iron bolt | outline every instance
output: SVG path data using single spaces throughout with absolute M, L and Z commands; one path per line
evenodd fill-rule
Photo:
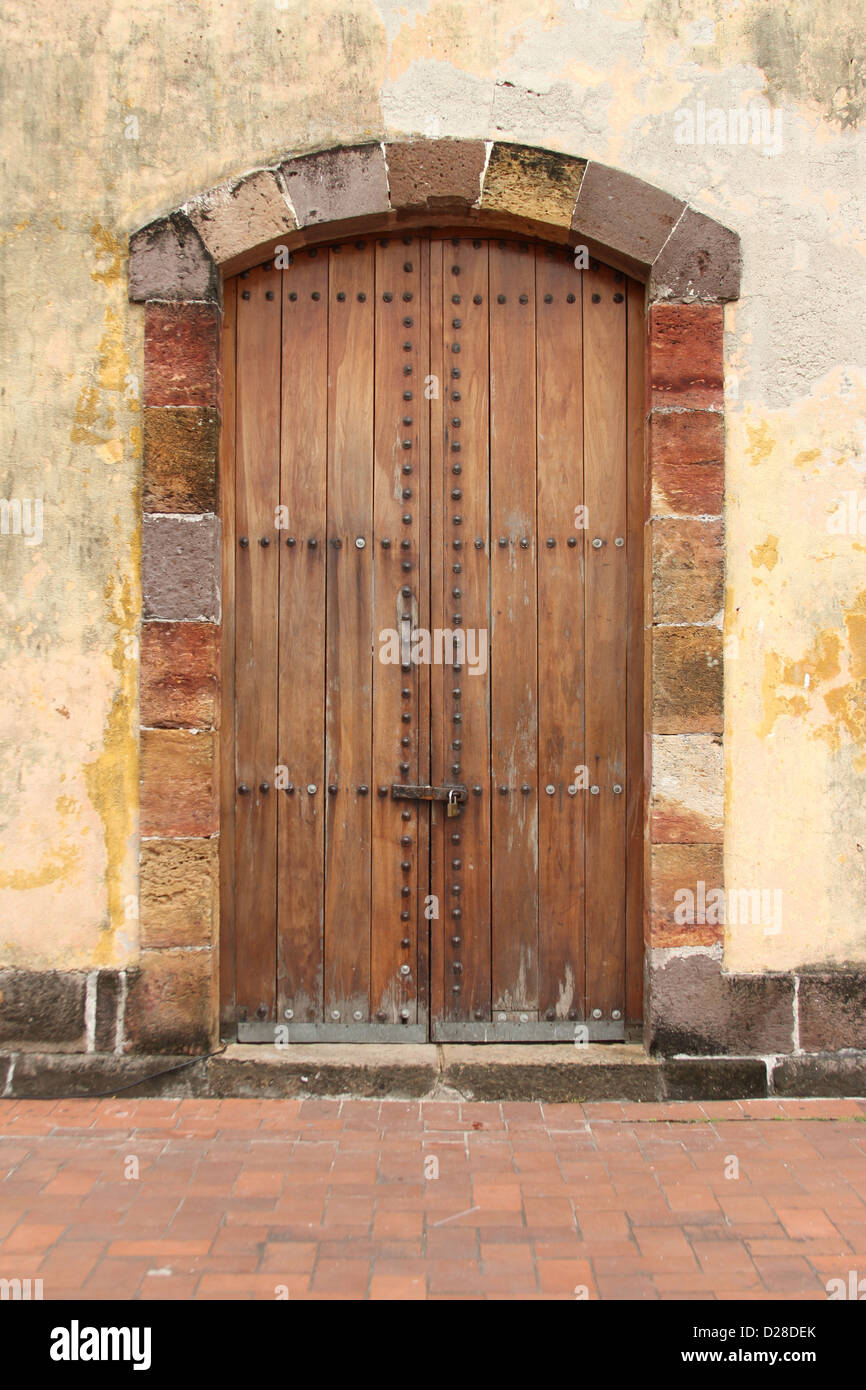
M 602 1010 L 598 1009 L 592 1009 L 592 1018 L 597 1020 L 603 1017 Z
M 617 1009 L 612 1011 L 611 1016 L 612 1020 L 619 1020 L 622 1016 L 621 1011 Z
M 601 548 L 603 541 L 597 537 L 593 539 L 592 544 L 593 548 Z
M 599 786 L 595 785 L 590 786 L 590 791 L 592 795 L 599 795 Z
M 317 790 L 317 786 L 314 784 L 308 784 L 307 791 L 309 795 L 314 795 Z
M 624 537 L 616 537 L 614 542 L 616 547 L 620 547 L 624 546 Z
M 250 789 L 246 784 L 242 783 L 238 786 L 238 794 L 244 795 L 248 794 Z
M 366 541 L 364 537 L 357 537 L 355 541 L 355 545 L 358 550 L 363 549 L 366 545 Z
M 546 793 L 550 796 L 555 794 L 556 789 L 555 785 L 551 784 L 547 784 L 545 788 Z

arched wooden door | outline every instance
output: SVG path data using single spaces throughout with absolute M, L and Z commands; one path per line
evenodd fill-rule
M 288 269 L 260 266 L 226 283 L 226 356 L 235 502 L 228 560 L 234 579 L 234 700 L 222 723 L 234 741 L 232 861 L 225 876 L 233 917 L 238 1037 L 242 1040 L 452 1040 L 573 1038 L 582 1024 L 591 1038 L 619 1039 L 637 1016 L 641 947 L 643 399 L 643 288 L 602 263 L 576 269 L 573 250 L 510 239 L 406 235 L 374 237 L 296 252 Z

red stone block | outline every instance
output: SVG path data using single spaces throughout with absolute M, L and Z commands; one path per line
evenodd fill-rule
M 219 398 L 220 314 L 218 308 L 210 303 L 148 303 L 145 314 L 144 406 L 200 406 L 217 407 Z
M 724 311 L 721 305 L 656 305 L 651 307 L 648 318 L 648 348 L 647 363 L 650 409 L 667 406 L 689 408 L 723 408 L 723 339 Z

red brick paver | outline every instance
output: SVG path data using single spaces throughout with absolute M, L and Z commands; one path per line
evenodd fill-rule
M 104 1101 L 0 1101 L 0 1278 L 41 1279 L 45 1299 L 381 1299 L 468 1298 L 619 1299 L 824 1299 L 829 1278 L 866 1278 L 866 1100 L 564 1105 L 343 1100 L 114 1100 Z

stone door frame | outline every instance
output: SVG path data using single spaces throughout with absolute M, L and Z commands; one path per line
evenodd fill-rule
M 221 367 L 223 278 L 287 251 L 364 231 L 447 228 L 516 231 L 527 237 L 577 246 L 647 285 L 646 383 L 644 909 L 645 961 L 628 982 L 629 999 L 640 999 L 644 975 L 644 1031 L 649 1045 L 680 1037 L 688 1047 L 689 1018 L 675 1018 L 656 1002 L 652 979 L 672 958 L 698 958 L 697 992 L 727 999 L 721 968 L 721 927 L 675 924 L 673 891 L 700 881 L 721 888 L 724 790 L 722 660 L 724 448 L 723 340 L 724 304 L 739 297 L 740 255 L 738 235 L 671 195 L 621 171 L 579 157 L 511 143 L 442 139 L 341 146 L 283 160 L 208 191 L 135 232 L 130 239 L 129 297 L 144 304 L 141 692 L 141 955 L 127 1001 L 136 1018 L 134 1049 L 149 1052 L 206 1052 L 220 1036 L 219 999 L 232 1000 L 231 951 L 219 952 L 219 941 L 233 941 L 230 902 L 219 919 L 220 806 L 233 791 L 233 770 L 220 761 L 220 711 L 234 708 L 221 651 L 233 645 L 233 606 L 221 565 L 221 522 L 231 529 L 220 451 L 220 421 L 233 407 L 224 394 Z M 226 1006 L 221 1035 L 230 1036 L 233 1014 Z

